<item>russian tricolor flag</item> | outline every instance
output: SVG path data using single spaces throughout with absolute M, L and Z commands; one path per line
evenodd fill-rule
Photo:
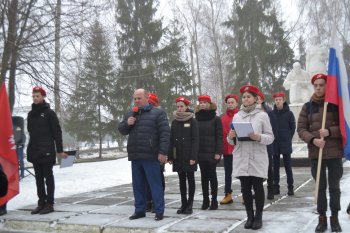
M 339 41 L 333 32 L 332 44 L 329 53 L 328 75 L 327 80 L 325 99 L 325 102 L 333 103 L 339 107 L 339 119 L 343 145 L 344 155 L 347 160 L 350 160 L 350 116 L 349 81 L 346 70 L 341 50 L 340 51 Z

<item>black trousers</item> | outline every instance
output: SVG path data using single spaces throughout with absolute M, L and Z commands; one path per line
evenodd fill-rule
M 212 162 L 208 161 L 199 161 L 199 163 L 201 174 L 201 178 L 202 190 L 203 198 L 205 199 L 209 197 L 209 182 L 210 184 L 212 198 L 212 200 L 217 200 L 218 184 L 216 169 L 217 163 Z
M 268 154 L 269 163 L 268 167 L 268 171 L 267 188 L 269 192 L 272 192 L 273 190 L 274 177 L 273 166 L 274 162 L 273 161 L 273 154 L 269 153 Z
M 333 215 L 337 215 L 338 211 L 341 209 L 340 202 L 341 193 L 340 188 L 340 180 L 343 174 L 343 166 L 341 157 L 336 159 L 323 159 L 321 164 L 320 177 L 319 190 L 317 204 L 317 210 L 320 215 L 325 215 L 327 211 L 327 197 L 326 192 L 327 188 L 327 184 L 326 167 L 328 170 L 328 176 L 329 194 L 330 200 L 329 204 L 332 214 Z M 312 159 L 311 162 L 311 172 L 314 179 L 316 180 L 318 159 Z
M 264 207 L 265 195 L 264 191 L 263 184 L 264 179 L 259 177 L 249 176 L 242 176 L 240 177 L 239 178 L 241 183 L 241 187 L 243 196 L 244 203 L 245 205 L 246 211 L 253 211 L 253 205 L 252 188 L 254 189 L 255 197 L 256 211 L 258 211 L 262 212 Z
M 291 162 L 291 154 L 283 154 L 282 153 L 284 166 L 287 177 L 287 181 L 288 187 L 293 187 L 294 182 L 292 169 Z M 274 184 L 278 187 L 279 187 L 280 177 L 280 154 L 275 154 L 274 156 L 273 154 L 274 160 Z
M 194 171 L 189 171 L 191 172 L 178 172 L 179 182 L 180 180 L 179 185 L 181 195 L 181 199 L 182 203 L 193 202 L 195 191 L 195 184 Z M 187 197 L 187 181 L 188 183 L 188 200 Z
M 53 205 L 54 203 L 54 197 L 55 185 L 53 173 L 53 163 L 33 163 L 34 171 L 35 171 L 35 175 L 37 190 L 37 194 L 39 199 L 38 201 L 38 205 L 41 205 L 47 202 L 48 203 Z M 45 183 L 46 185 L 46 190 L 45 187 Z

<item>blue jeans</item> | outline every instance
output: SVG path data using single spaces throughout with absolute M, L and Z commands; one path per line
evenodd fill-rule
M 287 181 L 288 187 L 293 187 L 294 180 L 293 177 L 292 169 L 291 164 L 291 154 L 283 154 L 283 161 L 287 177 Z M 274 171 L 273 169 L 274 175 L 274 185 L 278 187 L 279 187 L 280 175 L 280 171 L 279 173 L 280 167 L 280 154 L 276 155 L 277 154 L 273 155 L 274 159 Z
M 232 181 L 232 158 L 233 158 L 232 154 L 230 155 L 225 155 L 223 156 L 224 160 L 225 179 L 225 194 L 230 193 L 232 193 L 232 187 L 231 189 Z
M 17 154 L 17 156 L 19 163 L 20 174 L 19 174 L 21 178 L 24 178 L 24 161 L 23 146 L 17 146 L 16 150 Z
M 147 183 L 149 184 L 152 196 L 154 208 L 156 214 L 163 214 L 165 206 L 164 201 L 164 194 L 160 170 L 160 165 L 159 161 L 155 160 L 132 160 L 132 174 L 133 188 L 135 203 L 135 213 L 142 214 L 146 213 L 146 187 Z

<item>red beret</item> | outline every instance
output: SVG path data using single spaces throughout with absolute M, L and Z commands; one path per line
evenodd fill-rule
M 320 73 L 318 74 L 316 74 L 312 77 L 311 82 L 313 85 L 315 81 L 315 80 L 320 79 L 325 79 L 323 80 L 327 81 L 327 75 Z
M 257 87 L 249 84 L 245 85 L 240 88 L 240 93 L 243 94 L 244 92 L 248 92 L 246 91 L 256 94 L 257 96 L 260 91 Z
M 181 96 L 177 98 L 176 99 L 176 104 L 178 102 L 182 102 L 187 106 L 191 105 L 190 104 L 190 101 L 186 98 Z
M 36 92 L 40 92 L 42 96 L 46 97 L 44 96 L 46 96 L 46 92 L 42 87 L 36 86 L 35 86 L 32 91 L 32 93 Z
M 211 97 L 207 95 L 202 95 L 198 97 L 198 101 L 204 101 L 210 103 L 211 103 Z
M 273 94 L 273 98 L 280 97 L 286 98 L 285 97 L 285 93 L 281 92 L 276 92 L 278 93 Z
M 149 93 L 148 96 L 148 102 L 154 106 L 156 107 L 159 106 L 159 100 L 157 95 L 153 93 Z
M 230 98 L 234 98 L 236 101 L 237 103 L 238 101 L 238 96 L 234 94 L 228 94 L 227 96 L 226 94 L 225 101 L 227 104 L 227 100 Z
M 265 97 L 263 93 L 260 91 L 259 91 L 257 95 L 261 97 L 259 98 L 263 99 L 261 100 L 264 101 Z

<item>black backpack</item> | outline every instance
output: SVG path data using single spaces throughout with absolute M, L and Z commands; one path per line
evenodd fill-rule
M 8 180 L 6 175 L 3 171 L 0 163 L 0 197 L 2 197 L 6 195 L 8 190 Z

